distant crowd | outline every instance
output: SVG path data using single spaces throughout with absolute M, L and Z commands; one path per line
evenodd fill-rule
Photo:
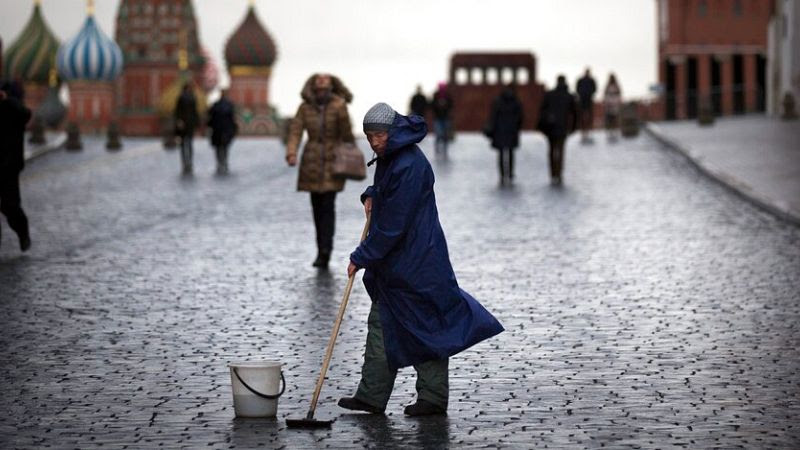
M 569 134 L 580 128 L 584 145 L 593 142 L 589 131 L 594 127 L 596 83 L 588 67 L 576 84 L 575 93 L 571 93 L 563 75 L 558 76 L 555 88 L 546 92 L 540 104 L 536 129 L 546 136 L 549 146 L 549 167 L 552 184 L 558 185 L 562 183 L 565 141 Z M 482 131 L 491 142 L 491 146 L 498 151 L 499 182 L 503 185 L 512 183 L 514 176 L 514 150 L 519 147 L 519 137 L 524 117 L 522 103 L 513 84 L 508 84 L 493 101 Z M 409 104 L 409 113 L 426 117 L 430 111 L 436 137 L 436 153 L 446 152 L 448 143 L 453 138 L 453 99 L 445 83 L 440 83 L 431 98 L 426 97 L 419 85 Z M 621 88 L 613 72 L 609 77 L 604 90 L 602 99 L 604 126 L 607 131 L 609 139 L 614 140 L 618 136 L 622 103 Z

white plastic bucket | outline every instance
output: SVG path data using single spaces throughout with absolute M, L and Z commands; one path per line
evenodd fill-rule
M 285 392 L 285 382 L 281 368 L 282 364 L 278 362 L 268 361 L 251 362 L 231 363 L 230 367 L 235 416 L 240 417 L 275 417 L 277 413 L 278 398 Z

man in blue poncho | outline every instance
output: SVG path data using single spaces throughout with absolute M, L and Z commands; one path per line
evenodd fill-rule
M 445 237 L 439 222 L 433 187 L 435 179 L 430 164 L 417 145 L 427 134 L 425 120 L 419 116 L 401 116 L 385 103 L 378 103 L 367 112 L 363 126 L 371 147 L 378 155 L 373 184 L 360 196 L 366 211 L 372 217 L 368 236 L 350 256 L 349 275 L 366 268 L 363 280 L 372 302 L 368 320 L 368 333 L 361 379 L 355 396 L 340 399 L 339 407 L 382 414 L 392 392 L 397 369 L 413 365 L 417 372 L 417 402 L 404 408 L 405 414 L 411 416 L 446 414 L 448 399 L 448 357 L 504 330 L 499 322 L 472 297 L 459 287 L 450 262 Z

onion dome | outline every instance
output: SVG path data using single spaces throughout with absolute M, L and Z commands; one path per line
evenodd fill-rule
M 67 109 L 61 101 L 59 94 L 59 87 L 57 86 L 51 85 L 44 99 L 39 107 L 36 111 L 36 116 L 40 117 L 46 126 L 53 129 L 58 128 L 61 123 L 64 119 L 67 113 Z
M 4 57 L 3 76 L 8 79 L 18 79 L 45 84 L 49 81 L 49 70 L 52 65 L 60 43 L 43 19 L 40 5 L 36 2 L 32 15 L 17 40 L 10 45 Z
M 117 44 L 112 40 L 99 28 L 93 15 L 89 15 L 79 33 L 60 48 L 57 57 L 57 67 L 62 79 L 71 80 L 112 81 L 122 72 L 123 61 L 122 52 Z
M 254 7 L 250 6 L 243 22 L 228 40 L 225 50 L 225 59 L 229 68 L 241 66 L 271 67 L 276 60 L 277 52 L 275 43 L 256 16 Z
M 219 81 L 219 69 L 212 57 L 211 53 L 205 48 L 202 48 L 201 54 L 205 60 L 204 65 L 202 69 L 201 88 L 207 93 L 213 90 L 217 85 Z

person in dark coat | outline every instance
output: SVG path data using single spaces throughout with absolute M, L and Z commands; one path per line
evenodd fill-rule
M 223 90 L 218 101 L 213 104 L 209 111 L 208 126 L 212 129 L 211 140 L 211 144 L 215 149 L 217 161 L 217 173 L 223 175 L 229 173 L 228 164 L 228 156 L 231 143 L 238 130 L 238 126 L 235 119 L 235 105 L 228 99 L 227 90 Z
M 438 216 L 434 192 L 434 174 L 430 164 L 417 144 L 427 135 L 427 127 L 423 118 L 417 115 L 403 116 L 384 103 L 379 103 L 366 112 L 363 127 L 372 148 L 378 156 L 373 182 L 360 197 L 371 220 L 368 236 L 350 255 L 349 277 L 364 267 L 363 282 L 372 300 L 365 353 L 360 382 L 354 397 L 340 399 L 339 405 L 347 409 L 379 413 L 384 411 L 392 391 L 398 368 L 413 366 L 417 372 L 417 402 L 405 408 L 404 413 L 411 416 L 445 414 L 448 402 L 448 358 L 503 331 L 501 324 L 469 294 L 460 288 L 450 262 L 446 241 Z
M 597 90 L 596 82 L 591 75 L 589 67 L 587 67 L 584 75 L 578 81 L 576 87 L 576 91 L 578 95 L 580 110 L 579 109 L 580 124 L 583 142 L 589 142 L 589 132 L 592 128 L 594 116 L 593 111 L 594 96 Z
M 425 117 L 428 107 L 428 101 L 422 90 L 421 86 L 418 85 L 415 93 L 412 97 L 410 103 L 410 113 Z
M 549 155 L 550 173 L 553 184 L 561 184 L 562 178 L 564 151 L 564 146 L 567 136 L 574 131 L 577 119 L 576 98 L 569 92 L 564 75 L 559 75 L 557 79 L 557 86 L 545 94 L 540 107 L 538 129 L 544 133 L 547 138 L 550 150 Z
M 436 136 L 435 147 L 436 152 L 446 154 L 448 145 L 452 132 L 452 119 L 453 99 L 448 91 L 446 83 L 440 83 L 437 90 L 434 95 L 430 105 L 433 113 L 434 125 L 434 132 Z
M 21 200 L 19 182 L 19 174 L 24 168 L 24 141 L 25 127 L 31 117 L 31 111 L 23 105 L 23 92 L 21 87 L 15 83 L 4 83 L 0 88 L 0 210 L 6 218 L 10 227 L 15 231 L 18 237 L 21 250 L 26 252 L 31 245 L 28 222 L 27 218 L 21 206 Z
M 489 118 L 484 131 L 491 140 L 492 147 L 498 150 L 498 162 L 500 174 L 501 184 L 513 181 L 514 175 L 514 151 L 519 145 L 519 136 L 523 118 L 522 105 L 511 86 L 505 88 L 499 96 L 493 100 Z
M 180 137 L 181 141 L 181 156 L 183 172 L 186 176 L 192 174 L 193 170 L 193 138 L 195 130 L 199 122 L 199 116 L 197 110 L 197 101 L 190 84 L 187 81 L 182 88 L 182 92 L 177 101 L 174 113 L 176 135 Z

